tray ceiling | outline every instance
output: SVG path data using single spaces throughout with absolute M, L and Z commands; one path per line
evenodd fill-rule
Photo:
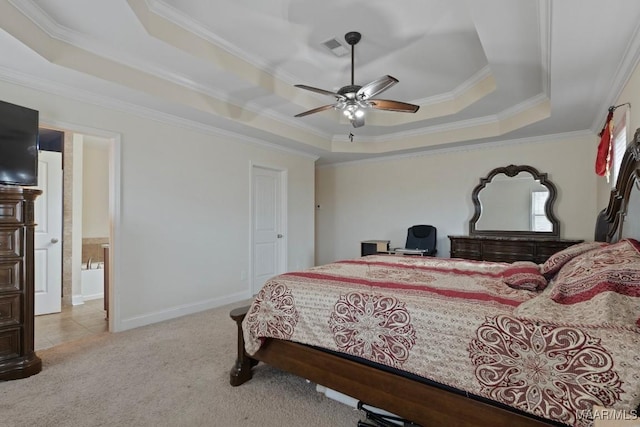
M 0 79 L 23 82 L 106 105 L 170 119 L 193 126 L 230 132 L 318 157 L 319 164 L 582 131 L 597 132 L 605 114 L 638 62 L 639 46 L 640 2 L 628 0 L 597 1 L 593 0 L 406 0 L 400 3 L 378 0 L 343 1 L 281 0 L 111 0 L 105 3 L 82 0 L 7 0 L 0 5 Z M 295 119 L 294 114 L 334 102 L 334 98 L 294 88 L 297 83 L 334 91 L 350 83 L 350 54 L 343 34 L 358 30 L 363 36 L 355 51 L 355 83 L 362 85 L 388 73 L 400 81 L 381 97 L 421 105 L 416 114 L 368 110 L 364 127 L 353 129 L 338 111 L 330 110 Z M 337 56 L 322 43 L 335 39 L 346 48 L 347 55 Z

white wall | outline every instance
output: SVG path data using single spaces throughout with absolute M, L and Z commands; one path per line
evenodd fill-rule
M 102 238 L 109 237 L 109 139 L 86 135 L 83 139 L 82 176 L 82 207 L 82 238 Z
M 626 124 L 627 128 L 628 142 L 632 140 L 637 129 L 640 128 L 640 66 L 637 66 L 624 87 L 614 105 L 618 105 L 626 103 L 630 103 L 631 107 L 624 106 L 615 110 L 614 117 L 614 124 L 620 123 L 623 118 L 622 116 L 629 112 L 629 123 Z M 603 176 L 598 179 L 598 198 L 599 204 L 603 209 L 607 206 L 609 199 L 611 188 L 615 186 L 615 182 L 607 182 Z M 607 111 L 602 111 L 602 122 L 599 126 L 603 126 Z M 595 158 L 595 147 L 594 149 L 594 160 Z
M 628 102 L 631 103 L 630 112 L 630 123 L 628 124 L 629 134 L 632 138 L 637 128 L 638 129 L 640 126 L 640 67 L 638 65 L 627 82 L 615 104 L 617 105 Z M 619 115 L 624 114 L 628 107 L 624 107 L 616 110 L 614 117 L 617 121 Z M 607 111 L 604 111 L 602 119 L 604 120 Z
M 249 271 L 250 189 L 250 162 L 288 170 L 289 179 L 288 198 L 288 266 L 308 267 L 314 263 L 314 159 L 248 142 L 236 137 L 191 130 L 164 122 L 142 118 L 129 112 L 116 111 L 91 104 L 1 81 L 0 90 L 3 100 L 39 110 L 42 122 L 76 124 L 121 135 L 120 184 L 120 227 L 115 233 L 113 262 L 116 266 L 114 281 L 117 288 L 116 330 L 130 328 L 250 297 L 250 285 L 247 280 L 241 280 L 241 271 Z
M 598 207 L 596 203 L 596 176 L 593 170 L 595 136 L 588 133 L 529 142 L 524 142 L 478 149 L 434 153 L 411 157 L 321 167 L 316 170 L 316 204 L 322 206 L 316 212 L 316 264 L 322 264 L 339 259 L 359 257 L 360 253 L 360 241 L 372 239 L 391 240 L 391 247 L 404 246 L 408 226 L 425 223 L 435 225 L 438 231 L 438 256 L 449 257 L 449 235 L 464 235 L 468 233 L 468 222 L 473 213 L 471 193 L 481 177 L 485 177 L 494 168 L 511 164 L 530 165 L 547 174 L 558 190 L 554 212 L 561 222 L 561 237 L 592 240 Z

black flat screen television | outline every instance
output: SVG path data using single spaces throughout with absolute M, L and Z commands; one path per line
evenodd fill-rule
M 38 157 L 38 144 L 39 112 L 35 110 L 2 101 L 0 101 L 0 184 L 31 186 L 37 185 Z

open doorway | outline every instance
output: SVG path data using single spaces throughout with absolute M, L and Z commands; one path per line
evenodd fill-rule
M 46 139 L 59 137 L 62 141 L 62 167 L 63 171 L 62 196 L 62 262 L 60 302 L 60 312 L 35 317 L 35 349 L 39 350 L 109 330 L 109 299 L 111 262 L 109 258 L 114 210 L 113 181 L 114 139 L 60 128 L 41 128 L 41 148 L 46 148 Z

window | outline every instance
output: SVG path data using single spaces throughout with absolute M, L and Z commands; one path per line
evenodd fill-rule
M 611 154 L 611 183 L 612 187 L 615 187 L 622 160 L 627 146 L 627 133 L 626 126 L 623 120 L 618 129 L 615 129 L 615 131 L 612 143 Z
M 537 231 L 548 232 L 552 231 L 552 225 L 545 213 L 545 205 L 549 195 L 548 191 L 532 191 L 531 196 L 531 231 Z

